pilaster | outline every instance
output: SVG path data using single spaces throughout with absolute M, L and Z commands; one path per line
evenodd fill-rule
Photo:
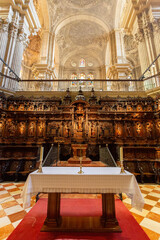
M 8 20 L 4 20 L 0 18 L 0 56 L 3 60 L 4 59 L 7 45 L 8 35 L 9 28 L 9 24 Z M 0 60 L 0 71 L 2 71 L 3 64 Z

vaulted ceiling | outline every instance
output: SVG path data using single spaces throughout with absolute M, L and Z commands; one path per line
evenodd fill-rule
M 72 65 L 76 62 L 75 60 L 77 57 L 82 58 L 87 58 L 90 66 L 102 66 L 105 62 L 106 47 L 108 40 L 108 34 L 111 30 L 115 28 L 115 18 L 117 3 L 118 0 L 47 0 L 48 2 L 49 13 L 50 21 L 50 28 L 52 32 L 55 32 L 56 38 L 56 43 L 59 49 L 59 62 L 61 66 L 73 67 Z

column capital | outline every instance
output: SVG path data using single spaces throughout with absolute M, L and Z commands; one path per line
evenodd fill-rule
M 17 24 L 13 22 L 9 24 L 9 35 L 14 38 L 17 36 L 18 30 L 18 26 L 19 28 L 18 24 Z
M 138 29 L 137 33 L 135 35 L 135 39 L 137 42 L 138 43 L 145 41 L 144 40 L 144 33 L 143 29 Z
M 8 19 L 5 19 L 5 20 L 1 18 L 0 19 L 0 30 L 4 32 L 8 32 L 9 28 L 9 23 Z
M 154 21 L 152 23 L 153 27 L 153 31 L 156 32 L 160 32 L 160 19 L 154 19 Z
M 143 29 L 144 31 L 144 35 L 147 37 L 152 37 L 153 35 L 153 27 L 152 23 L 149 23 L 145 25 Z

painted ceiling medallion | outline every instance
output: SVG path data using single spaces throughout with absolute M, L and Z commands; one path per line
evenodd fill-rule
M 72 5 L 72 7 L 81 8 L 88 8 L 95 5 L 100 1 L 98 0 L 67 0 L 67 3 L 70 5 Z

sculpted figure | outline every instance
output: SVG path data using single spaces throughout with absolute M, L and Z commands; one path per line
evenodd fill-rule
M 120 137 L 122 132 L 121 126 L 119 125 L 117 125 L 117 136 Z
M 31 122 L 29 126 L 28 135 L 30 136 L 34 136 L 34 130 L 35 132 L 34 127 L 34 122 Z
M 19 129 L 20 135 L 24 135 L 25 129 L 25 123 L 24 122 L 20 122 L 19 127 Z
M 142 127 L 141 123 L 137 122 L 139 123 L 136 123 L 136 131 L 138 135 L 140 135 L 142 128 Z
M 91 128 L 91 136 L 94 137 L 96 136 L 96 124 L 94 123 L 92 123 Z
M 3 127 L 3 122 L 0 122 L 0 137 L 2 135 Z
M 147 136 L 150 137 L 151 137 L 152 133 L 152 126 L 150 122 L 147 122 L 146 126 Z
M 39 135 L 39 136 L 43 136 L 43 132 L 45 123 L 44 122 L 40 122 L 38 127 Z
M 126 128 L 127 136 L 131 136 L 131 124 L 129 123 L 127 123 Z
M 15 134 L 16 128 L 14 122 L 14 121 L 10 122 L 9 121 L 8 128 L 9 136 L 14 136 Z
M 79 131 L 82 131 L 83 123 L 83 116 L 79 116 L 78 119 L 77 126 Z

